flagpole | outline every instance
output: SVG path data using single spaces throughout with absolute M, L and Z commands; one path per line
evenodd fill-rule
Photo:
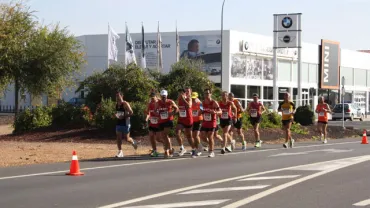
M 128 32 L 127 26 L 127 22 L 125 22 L 125 37 L 124 52 L 124 68 L 126 68 L 126 57 L 127 59 L 126 54 L 127 40 L 127 30 Z
M 108 51 L 107 56 L 107 69 L 109 69 L 109 51 L 110 53 L 109 48 L 109 44 L 110 30 L 109 21 L 108 23 L 108 36 L 107 41 L 108 39 L 108 44 L 107 53 Z
M 160 60 L 159 53 L 159 43 L 160 45 L 159 40 L 160 42 L 159 37 L 159 22 L 158 20 L 157 29 L 157 67 L 158 73 L 160 71 L 159 66 L 159 58 Z

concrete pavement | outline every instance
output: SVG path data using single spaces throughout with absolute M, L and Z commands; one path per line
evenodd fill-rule
M 0 207 L 134 207 L 148 205 L 156 207 L 223 207 L 262 193 L 271 193 L 259 199 L 249 202 L 247 207 L 279 207 L 273 205 L 277 201 L 281 203 L 281 207 L 297 207 L 295 203 L 299 203 L 301 207 L 313 207 L 309 200 L 300 202 L 295 198 L 290 198 L 289 194 L 281 194 L 294 188 L 295 194 L 308 193 L 307 198 L 316 197 L 311 189 L 318 189 L 324 192 L 337 191 L 335 182 L 345 180 L 350 184 L 352 180 L 360 183 L 363 179 L 365 187 L 368 181 L 363 172 L 369 172 L 370 146 L 360 144 L 360 139 L 330 140 L 330 144 L 324 145 L 317 142 L 300 143 L 293 149 L 284 149 L 279 145 L 264 145 L 262 149 L 256 150 L 250 148 L 247 152 L 236 152 L 224 155 L 218 155 L 214 158 L 203 157 L 192 159 L 187 154 L 184 158 L 164 160 L 159 159 L 151 160 L 124 160 L 108 159 L 100 161 L 93 161 L 79 162 L 86 175 L 81 177 L 71 177 L 64 174 L 69 167 L 68 163 L 0 169 Z M 353 204 L 367 199 L 365 195 L 357 195 L 350 200 L 342 199 L 342 206 L 336 206 L 339 202 L 333 204 L 324 197 L 320 198 L 325 207 L 349 207 Z M 337 159 L 352 158 L 341 161 L 315 164 L 322 169 L 312 170 L 297 169 L 293 167 Z M 274 189 L 287 183 L 304 179 L 313 175 L 322 174 L 272 193 L 270 189 Z M 329 186 L 321 179 L 337 173 L 340 175 L 328 181 Z M 293 155 L 275 156 L 282 153 L 293 153 Z M 349 175 L 347 169 L 354 171 Z M 360 157 L 359 161 L 351 157 Z M 332 164 L 339 164 L 335 168 Z M 305 154 L 294 155 L 301 152 Z M 255 179 L 252 177 L 265 177 Z M 304 184 L 309 183 L 312 187 Z

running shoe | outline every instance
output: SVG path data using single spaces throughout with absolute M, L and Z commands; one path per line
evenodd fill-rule
M 123 151 L 121 150 L 119 150 L 116 156 L 117 158 L 121 158 L 124 157 Z
M 153 150 L 150 155 L 152 157 L 158 157 L 159 155 L 157 151 Z
M 221 154 L 225 154 L 226 153 L 225 148 L 222 148 L 221 150 Z
M 132 145 L 135 150 L 137 150 L 138 147 L 137 142 L 138 141 L 133 140 L 133 141 Z
M 291 149 L 292 148 L 294 147 L 294 143 L 295 143 L 294 139 L 291 139 L 289 144 Z
M 196 150 L 192 150 L 191 153 L 192 158 L 196 158 L 197 157 Z
M 232 148 L 231 145 L 227 147 L 224 149 L 228 152 L 232 152 Z
M 328 140 L 327 142 L 327 139 L 324 139 L 323 144 L 327 144 Z
M 179 156 L 183 156 L 187 151 L 185 148 L 180 148 Z
M 289 144 L 288 142 L 286 143 L 284 143 L 283 146 L 284 148 L 288 148 Z
M 243 141 L 242 144 L 242 151 L 246 151 L 247 146 L 247 142 L 245 141 Z
M 211 154 L 208 155 L 209 158 L 211 158 L 215 157 L 215 155 L 213 151 L 209 153 Z

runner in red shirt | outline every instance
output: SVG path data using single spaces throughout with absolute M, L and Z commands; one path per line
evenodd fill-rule
M 212 99 L 211 94 L 212 93 L 210 89 L 206 89 L 204 92 L 204 96 L 205 98 L 202 104 L 203 104 L 203 121 L 201 129 L 201 136 L 203 140 L 207 140 L 208 137 L 209 145 L 209 156 L 207 157 L 211 157 L 211 158 L 215 156 L 214 151 L 214 132 L 217 125 L 217 115 L 221 115 L 221 111 L 218 104 L 215 100 Z
M 197 156 L 195 155 L 194 142 L 192 136 L 193 119 L 192 112 L 192 100 L 190 96 L 190 88 L 185 89 L 179 89 L 178 104 L 179 110 L 178 121 L 176 129 L 176 134 L 178 142 L 180 146 L 180 151 L 179 156 L 185 155 L 186 151 L 186 150 L 183 145 L 183 140 L 182 142 L 181 133 L 183 129 L 185 134 L 187 138 L 189 143 L 192 148 L 192 157 L 193 157 Z
M 192 134 L 194 142 L 195 147 L 197 147 L 198 148 L 197 153 L 198 156 L 200 156 L 202 152 L 203 149 L 200 138 L 200 134 L 201 124 L 203 120 L 203 117 L 201 112 L 203 109 L 202 103 L 198 98 L 198 93 L 196 92 L 192 92 L 191 96 L 192 98 L 192 109 L 193 123 Z
M 161 95 L 161 99 L 158 103 L 158 107 L 157 111 L 159 112 L 159 124 L 161 135 L 163 139 L 165 148 L 165 158 L 170 157 L 168 156 L 173 156 L 173 150 L 169 134 L 170 129 L 174 127 L 173 121 L 174 117 L 174 116 L 178 111 L 178 107 L 173 100 L 167 99 L 168 93 L 166 90 L 162 90 L 160 94 Z
M 231 148 L 226 148 L 228 141 L 230 141 L 230 143 L 232 139 L 229 133 L 231 126 L 231 124 L 236 122 L 237 109 L 234 104 L 233 102 L 228 100 L 228 92 L 224 91 L 222 93 L 222 99 L 219 103 L 219 106 L 222 112 L 222 113 L 220 117 L 220 127 L 222 128 L 223 136 L 223 146 L 221 152 L 221 154 L 225 154 L 227 149 L 228 152 L 232 152 Z
M 253 101 L 249 103 L 247 110 L 248 113 L 250 117 L 251 124 L 253 125 L 255 138 L 256 142 L 255 146 L 256 148 L 260 148 L 262 144 L 263 141 L 261 139 L 260 141 L 259 125 L 261 121 L 261 117 L 264 112 L 265 112 L 265 108 L 263 104 L 258 100 L 258 94 L 254 93 L 253 96 Z
M 159 124 L 159 115 L 156 109 L 158 109 L 158 98 L 157 98 L 155 93 L 153 91 L 150 95 L 151 99 L 150 103 L 149 103 L 145 112 L 147 115 L 146 120 L 147 124 L 149 121 L 149 136 L 152 147 L 152 150 L 150 154 L 151 157 L 158 157 L 158 154 L 156 144 L 156 140 L 160 140 L 161 139 L 159 134 L 158 132 L 160 131 Z
M 327 132 L 328 118 L 328 114 L 331 113 L 331 110 L 329 106 L 325 101 L 324 97 L 320 97 L 319 99 L 319 103 L 316 108 L 315 112 L 318 113 L 318 120 L 317 125 L 318 131 L 320 134 L 321 141 L 325 144 L 327 143 Z

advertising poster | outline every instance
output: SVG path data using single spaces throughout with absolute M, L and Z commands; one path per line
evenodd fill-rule
M 180 59 L 184 57 L 191 59 L 200 59 L 204 61 L 204 65 L 203 69 L 208 75 L 212 76 L 216 76 L 221 75 L 221 35 L 194 35 L 190 36 L 179 36 L 180 44 Z
M 264 74 L 264 79 L 268 78 L 270 77 L 266 76 L 271 70 L 268 65 L 270 64 L 270 63 L 263 59 L 259 57 L 255 56 L 250 56 L 243 54 L 233 54 L 232 57 L 231 71 L 231 75 L 233 78 L 237 78 L 258 79 L 262 79 L 262 75 Z

